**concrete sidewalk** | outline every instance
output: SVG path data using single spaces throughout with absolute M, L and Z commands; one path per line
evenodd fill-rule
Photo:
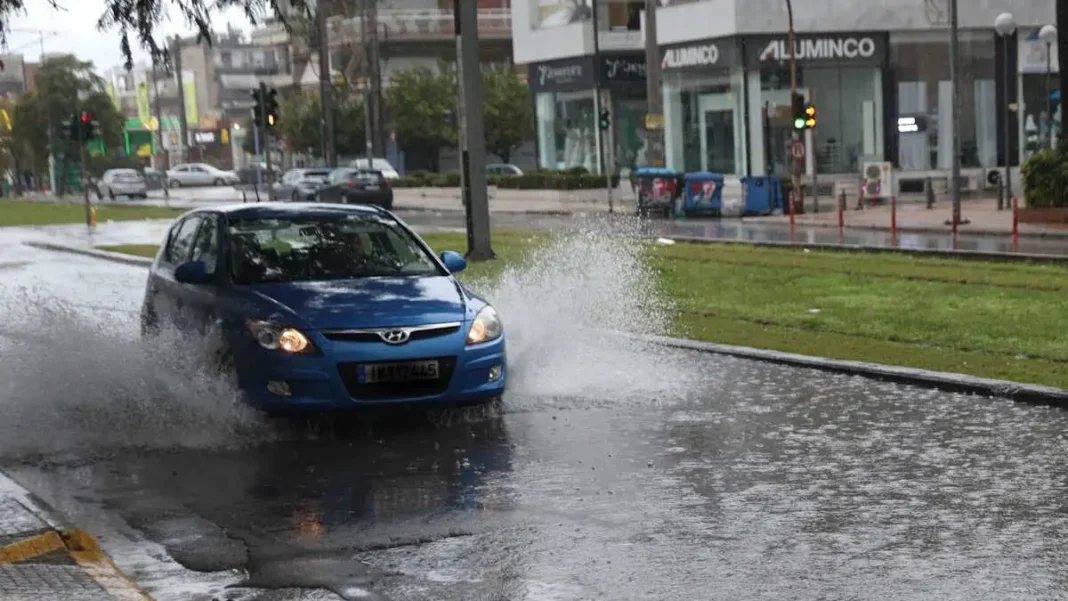
M 0 473 L 0 598 L 9 601 L 151 601 L 151 597 L 120 571 L 87 531 L 67 526 L 46 506 L 4 475 Z
M 968 223 L 958 225 L 958 233 L 984 235 L 1011 236 L 1013 215 L 1011 210 L 998 211 L 995 199 L 963 200 L 961 204 L 961 215 Z M 948 201 L 935 203 L 933 209 L 927 209 L 925 203 L 898 203 L 896 223 L 897 230 L 901 232 L 934 233 L 951 233 L 952 227 L 946 223 L 952 216 L 952 205 Z M 891 209 L 888 204 L 856 210 L 855 203 L 850 203 L 843 215 L 845 228 L 891 230 Z M 821 205 L 821 212 L 795 215 L 795 223 L 799 225 L 838 228 L 838 214 L 834 205 L 825 209 Z M 1019 236 L 1068 238 L 1068 226 L 1033 224 L 1019 224 Z M 752 218 L 746 220 L 773 223 L 789 223 L 789 215 Z

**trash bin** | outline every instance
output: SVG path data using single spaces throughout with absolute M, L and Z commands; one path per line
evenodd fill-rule
M 643 167 L 636 170 L 637 192 L 637 214 L 640 216 L 652 214 L 661 214 L 666 218 L 672 216 L 680 191 L 680 174 L 673 169 L 650 167 Z
M 745 203 L 742 216 L 753 216 L 768 215 L 777 210 L 781 210 L 784 205 L 781 179 L 777 176 L 757 176 L 745 177 L 742 181 L 745 193 Z
M 724 175 L 706 172 L 688 173 L 684 178 L 684 195 L 683 212 L 687 217 L 700 216 L 712 216 L 719 217 L 722 213 L 722 197 L 724 181 Z

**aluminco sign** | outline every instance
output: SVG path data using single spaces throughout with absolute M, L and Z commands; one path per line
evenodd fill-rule
M 795 40 L 795 58 L 800 59 L 818 60 L 823 59 L 841 59 L 870 58 L 876 53 L 876 45 L 874 39 L 869 37 L 857 38 L 823 38 L 799 40 Z M 788 60 L 790 56 L 787 40 L 772 40 L 760 54 L 760 60 Z
M 670 49 L 665 52 L 662 62 L 662 68 L 680 68 L 685 67 L 715 65 L 719 59 L 719 48 L 714 44 L 699 45 Z

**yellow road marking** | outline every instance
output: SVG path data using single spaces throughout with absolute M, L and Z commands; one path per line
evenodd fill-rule
M 152 601 L 151 597 L 139 588 L 134 581 L 124 574 L 102 550 L 94 537 L 84 530 L 78 529 L 63 533 L 63 539 L 70 554 L 89 576 L 119 601 Z
M 58 533 L 52 531 L 25 539 L 0 547 L 0 564 L 12 563 L 26 561 L 46 554 L 64 549 L 66 545 Z

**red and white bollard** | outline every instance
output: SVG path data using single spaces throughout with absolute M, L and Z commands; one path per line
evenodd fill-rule
M 1014 253 L 1018 248 L 1018 238 L 1019 234 L 1018 221 L 1018 199 L 1014 196 L 1012 199 L 1012 245 Z

